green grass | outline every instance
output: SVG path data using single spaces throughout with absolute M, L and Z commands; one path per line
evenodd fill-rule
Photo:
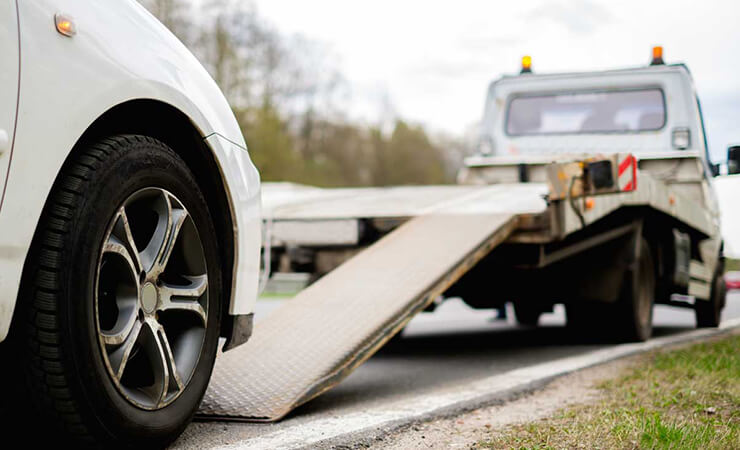
M 570 407 L 547 419 L 532 423 L 510 427 L 491 440 L 477 443 L 477 447 L 490 448 L 536 449 L 586 448 L 695 449 L 740 449 L 740 335 L 734 335 L 712 342 L 699 344 L 683 349 L 653 354 L 645 357 L 634 367 L 614 379 L 602 383 L 598 387 L 604 394 L 597 403 Z
M 725 261 L 725 270 L 728 271 L 740 271 L 740 260 L 727 258 Z

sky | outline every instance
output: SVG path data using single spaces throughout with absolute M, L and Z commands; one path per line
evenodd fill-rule
M 398 116 L 459 137 L 472 128 L 481 116 L 487 84 L 503 74 L 517 73 L 522 55 L 531 55 L 535 72 L 558 72 L 594 70 L 640 66 L 649 63 L 652 45 L 663 45 L 666 62 L 685 62 L 692 72 L 705 113 L 710 150 L 714 161 L 724 160 L 728 143 L 740 141 L 740 1 L 684 1 L 522 0 L 514 2 L 474 0 L 437 1 L 433 0 L 378 0 L 361 2 L 342 0 L 254 0 L 260 14 L 281 32 L 299 35 L 326 45 L 353 92 L 346 107 L 355 118 L 375 121 L 390 103 Z

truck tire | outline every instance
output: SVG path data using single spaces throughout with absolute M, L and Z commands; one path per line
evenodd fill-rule
M 578 301 L 576 302 L 570 302 L 565 304 L 566 320 L 566 326 L 569 331 L 576 334 L 581 338 L 595 339 L 603 339 L 605 336 L 605 328 L 602 323 L 606 320 L 609 320 L 610 314 L 609 315 L 611 305 L 586 301 Z
M 719 327 L 721 320 L 721 312 L 725 305 L 726 297 L 726 285 L 723 278 L 724 270 L 724 266 L 723 262 L 719 262 L 712 280 L 711 294 L 709 301 L 697 300 L 695 304 L 695 312 L 697 328 L 715 328 Z
M 644 237 L 640 237 L 640 248 L 639 255 L 632 267 L 626 270 L 620 290 L 620 295 L 616 305 L 618 321 L 615 323 L 617 335 L 621 340 L 633 342 L 640 342 L 648 340 L 652 334 L 652 327 L 653 309 L 656 286 L 655 271 L 649 245 Z
M 25 386 L 22 396 L 31 398 L 30 412 L 35 428 L 56 438 L 104 447 L 163 447 L 173 441 L 192 419 L 209 381 L 217 350 L 221 311 L 221 270 L 215 229 L 205 200 L 185 162 L 163 142 L 144 136 L 117 135 L 76 150 L 61 171 L 43 211 L 25 267 L 12 338 Z
M 543 311 L 538 306 L 525 304 L 518 302 L 514 302 L 513 304 L 515 316 L 517 321 L 520 325 L 529 326 L 537 326 L 541 315 Z

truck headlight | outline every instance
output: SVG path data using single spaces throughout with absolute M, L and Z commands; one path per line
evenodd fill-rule
M 684 150 L 689 148 L 691 144 L 691 136 L 689 128 L 675 128 L 672 133 L 672 147 L 679 150 Z
M 492 136 L 487 136 L 483 135 L 479 140 L 477 147 L 477 152 L 482 155 L 493 155 L 495 151 L 495 147 L 494 140 Z

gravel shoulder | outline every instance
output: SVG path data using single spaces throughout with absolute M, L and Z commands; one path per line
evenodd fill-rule
M 686 344 L 615 361 L 569 374 L 555 380 L 541 390 L 503 404 L 479 409 L 460 415 L 412 425 L 380 438 L 367 447 L 375 449 L 482 448 L 541 448 L 569 448 L 582 444 L 593 447 L 602 443 L 608 447 L 653 447 L 662 443 L 668 448 L 696 448 L 740 445 L 738 434 L 740 417 L 734 409 L 740 400 L 737 389 L 730 380 L 740 373 L 740 330 L 727 335 L 715 337 L 698 344 Z
M 509 402 L 475 410 L 459 416 L 441 419 L 406 427 L 388 435 L 368 447 L 372 449 L 385 449 L 396 450 L 442 448 L 474 448 L 478 442 L 489 440 L 500 434 L 501 430 L 511 425 L 535 421 L 552 415 L 563 408 L 571 405 L 593 403 L 599 399 L 600 393 L 596 386 L 625 369 L 635 364 L 640 357 L 636 356 L 576 372 L 557 379 L 543 389 Z

